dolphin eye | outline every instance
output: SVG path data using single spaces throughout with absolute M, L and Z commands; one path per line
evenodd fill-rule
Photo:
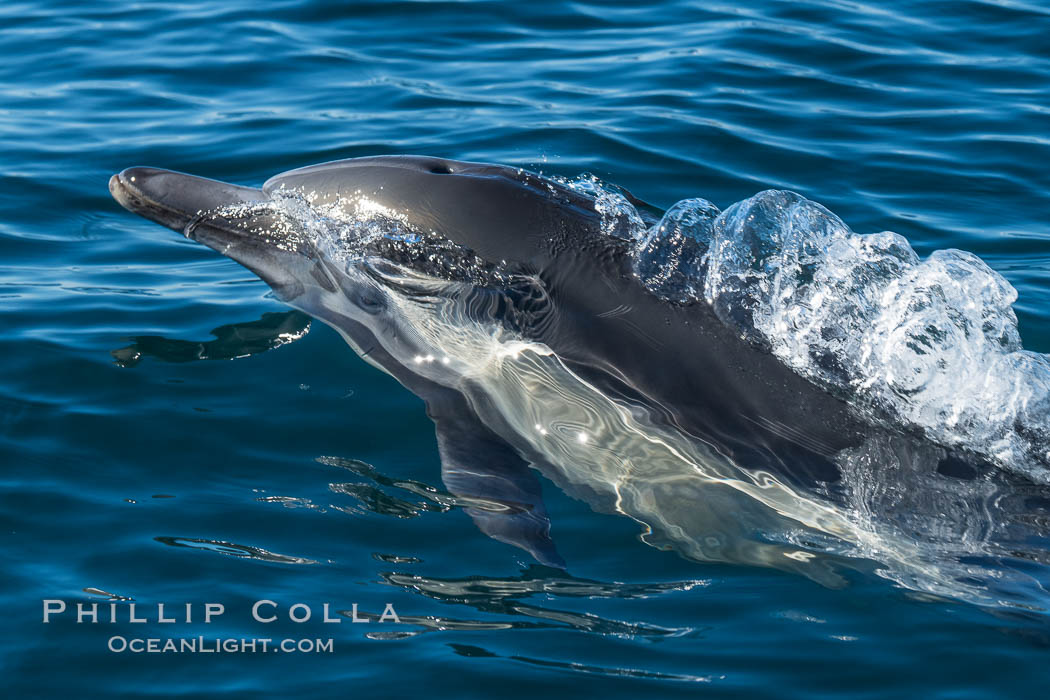
M 353 296 L 352 301 L 363 311 L 372 315 L 376 315 L 385 309 L 386 305 L 385 300 L 380 292 L 374 289 L 358 289 Z
M 447 165 L 443 163 L 432 165 L 432 167 L 429 170 L 430 173 L 439 174 L 452 174 L 453 170 Z

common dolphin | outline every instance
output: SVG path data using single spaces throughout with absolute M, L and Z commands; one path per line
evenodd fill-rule
M 674 303 L 650 292 L 633 271 L 627 241 L 605 233 L 618 216 L 591 195 L 521 169 L 419 156 L 385 156 L 353 159 L 292 170 L 254 189 L 155 168 L 132 167 L 110 178 L 109 191 L 123 207 L 175 230 L 239 262 L 266 282 L 282 301 L 333 326 L 360 355 L 424 399 L 437 429 L 443 479 L 485 533 L 528 551 L 541 563 L 562 567 L 532 466 L 596 508 L 626 514 L 644 524 L 646 541 L 698 559 L 752 563 L 793 570 L 832 585 L 838 581 L 824 560 L 839 554 L 890 561 L 893 579 L 927 591 L 960 595 L 951 558 L 979 552 L 991 556 L 1002 549 L 989 535 L 976 544 L 955 532 L 998 528 L 987 504 L 1001 501 L 1004 479 L 981 462 L 924 441 L 906 428 L 875 427 L 841 398 L 808 380 L 718 318 L 709 303 Z M 869 462 L 885 463 L 906 491 L 908 480 L 928 490 L 930 474 L 980 482 L 960 509 L 954 492 L 923 494 L 925 511 L 958 520 L 943 537 L 950 552 L 931 553 L 905 536 L 929 524 L 908 514 L 881 531 L 874 520 L 886 494 L 849 492 L 864 501 L 868 519 L 835 506 L 843 476 Z M 624 192 L 650 224 L 656 209 Z

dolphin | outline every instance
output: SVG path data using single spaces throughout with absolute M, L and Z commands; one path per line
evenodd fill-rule
M 927 512 L 956 512 L 963 531 L 995 530 L 990 503 L 1002 503 L 1000 475 L 989 477 L 988 466 L 933 445 L 903 429 L 875 427 L 842 399 L 808 380 L 719 319 L 707 302 L 672 302 L 648 290 L 631 267 L 629 242 L 606 232 L 622 217 L 585 192 L 519 168 L 420 156 L 380 156 L 344 160 L 287 171 L 254 188 L 148 167 L 131 167 L 110 178 L 109 191 L 123 207 L 222 253 L 258 275 L 283 302 L 335 328 L 359 355 L 423 399 L 436 428 L 444 482 L 485 534 L 527 551 L 542 565 L 565 567 L 553 541 L 536 470 L 597 509 L 634 517 L 643 527 L 645 541 L 698 560 L 757 564 L 795 571 L 832 586 L 842 582 L 830 565 L 842 555 L 892 561 L 895 580 L 932 592 L 958 593 L 949 562 L 901 536 L 904 526 L 880 530 L 872 523 L 882 502 L 850 481 L 861 464 L 888 463 L 896 477 L 918 483 L 932 474 L 993 485 L 972 491 L 971 506 L 959 509 L 952 492 L 928 495 Z M 649 225 L 660 210 L 622 191 Z M 867 520 L 840 506 L 851 497 L 864 498 Z M 946 533 L 953 555 L 972 552 L 972 543 Z M 926 527 L 909 514 L 907 527 Z
M 521 337 L 543 341 L 563 360 L 618 395 L 646 397 L 658 405 L 673 406 L 697 437 L 716 442 L 733 455 L 784 463 L 784 455 L 806 454 L 809 459 L 779 465 L 800 478 L 834 480 L 833 466 L 821 459 L 859 442 L 866 428 L 843 401 L 821 390 L 717 320 L 708 304 L 670 304 L 649 293 L 631 272 L 625 241 L 600 234 L 601 218 L 594 201 L 560 184 L 515 168 L 423 157 L 397 156 L 353 159 L 299 169 L 273 177 L 259 190 L 151 168 L 130 168 L 110 179 L 110 192 L 125 208 L 187 235 L 244 265 L 268 283 L 282 300 L 340 329 L 359 348 L 382 346 L 345 307 L 368 305 L 369 288 L 334 266 L 295 231 L 284 231 L 271 212 L 253 212 L 250 225 L 237 218 L 229 205 L 261 203 L 283 188 L 316 193 L 312 204 L 321 205 L 364 195 L 372 206 L 395 212 L 413 230 L 434 232 L 484 261 L 494 261 L 534 278 L 543 289 L 545 306 L 518 319 Z M 403 347 L 389 359 L 406 366 Z

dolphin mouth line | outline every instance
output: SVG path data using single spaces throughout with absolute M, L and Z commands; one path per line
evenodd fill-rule
M 240 208 L 267 204 L 271 200 L 262 190 L 199 177 L 174 171 L 143 167 L 130 167 L 112 176 L 108 184 L 111 195 L 124 208 L 147 219 L 180 233 L 188 239 L 204 245 L 237 262 L 258 276 L 272 288 L 278 298 L 287 302 L 303 293 L 305 288 L 297 276 L 297 271 L 301 266 L 314 261 L 307 250 L 301 250 L 286 244 L 287 232 L 272 227 L 272 220 L 262 227 L 268 232 L 265 236 L 260 229 L 252 228 L 243 214 L 237 213 Z
M 194 211 L 182 210 L 165 204 L 151 197 L 135 184 L 136 176 L 130 172 L 135 168 L 130 168 L 113 175 L 109 180 L 108 187 L 114 199 L 124 208 L 138 215 L 181 233 L 190 240 L 197 241 L 196 228 L 209 219 L 207 211 L 200 209 Z

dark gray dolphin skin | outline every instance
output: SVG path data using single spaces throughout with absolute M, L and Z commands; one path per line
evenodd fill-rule
M 515 168 L 413 156 L 390 156 L 352 159 L 302 168 L 272 178 L 259 190 L 151 168 L 130 168 L 110 178 L 110 192 L 127 209 L 189 236 L 253 270 L 285 301 L 330 282 L 317 272 L 312 250 L 283 250 L 245 229 L 242 221 L 200 214 L 231 203 L 266 201 L 268 193 L 285 186 L 320 193 L 319 203 L 360 192 L 404 216 L 415 229 L 435 232 L 486 260 L 503 262 L 538 275 L 554 304 L 529 328 L 519 329 L 527 336 L 538 336 L 564 360 L 577 366 L 618 395 L 649 397 L 658 406 L 672 406 L 690 433 L 729 450 L 729 456 L 761 452 L 778 463 L 785 456 L 804 453 L 826 457 L 857 443 L 867 430 L 842 401 L 822 391 L 721 323 L 705 303 L 671 304 L 650 294 L 631 273 L 625 242 L 600 234 L 600 216 L 589 198 L 549 180 Z M 835 479 L 825 459 L 801 461 L 813 470 L 802 478 Z M 800 467 L 797 461 L 778 470 L 790 473 Z M 339 319 L 320 318 L 338 326 Z M 254 231 L 267 223 L 255 222 Z
M 542 341 L 574 372 L 625 405 L 641 405 L 657 420 L 707 444 L 730 459 L 802 487 L 834 483 L 840 476 L 832 455 L 861 444 L 872 431 L 844 402 L 815 386 L 720 322 L 706 303 L 673 304 L 652 295 L 631 272 L 627 242 L 601 233 L 601 216 L 591 198 L 545 178 L 515 168 L 414 156 L 356 158 L 299 169 L 272 178 L 259 190 L 164 170 L 136 166 L 113 176 L 108 186 L 114 198 L 128 210 L 175 230 L 235 260 L 262 278 L 283 300 L 337 328 L 361 354 L 424 399 L 437 428 L 446 485 L 452 493 L 498 505 L 469 511 L 484 532 L 527 550 L 542 563 L 560 567 L 562 561 L 552 543 L 536 477 L 528 467 L 544 458 L 501 430 L 498 418 L 478 415 L 479 405 L 421 371 L 379 339 L 382 327 L 366 319 L 382 315 L 381 305 L 363 284 L 297 234 L 262 207 L 249 220 L 230 212 L 230 205 L 263 203 L 281 187 L 310 193 L 318 205 L 361 194 L 398 214 L 411 229 L 434 233 L 486 261 L 521 272 L 544 288 L 543 303 L 536 305 L 534 296 L 496 288 L 478 290 L 496 306 L 521 309 L 503 317 L 525 338 Z

